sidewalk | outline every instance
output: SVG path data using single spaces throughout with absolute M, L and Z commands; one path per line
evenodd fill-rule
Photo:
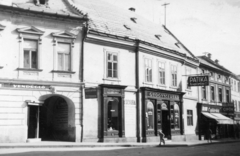
M 104 147 L 143 147 L 141 148 L 150 147 L 159 147 L 159 143 L 158 142 L 138 143 L 135 142 L 131 143 L 88 143 L 65 142 L 61 142 L 45 141 L 41 141 L 43 142 L 31 143 L 0 143 L 0 149 L 13 148 L 84 148 Z M 223 143 L 229 143 L 240 142 L 240 139 L 222 139 L 220 140 L 213 140 L 211 144 L 206 141 L 207 140 L 200 141 L 182 142 L 178 142 L 166 141 L 166 145 L 162 145 L 161 147 L 183 147 L 192 146 L 207 145 Z

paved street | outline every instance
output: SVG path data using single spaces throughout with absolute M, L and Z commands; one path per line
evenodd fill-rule
M 167 156 L 222 156 L 240 156 L 240 143 L 238 142 L 236 143 L 215 144 L 203 145 L 199 146 L 181 147 L 163 147 L 135 148 L 111 147 L 105 148 L 107 147 L 100 148 L 102 147 L 94 148 L 42 148 L 38 149 L 34 148 L 28 149 L 0 149 L 0 155 L 2 156 L 6 155 L 7 156 L 59 156 L 104 156 L 108 155 L 115 156 L 162 156 L 160 155 Z

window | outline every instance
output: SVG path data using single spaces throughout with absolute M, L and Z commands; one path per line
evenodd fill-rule
M 191 68 L 187 67 L 186 68 L 186 75 L 191 75 Z M 192 87 L 188 86 L 188 76 L 186 76 L 186 86 L 187 84 L 186 88 L 188 89 L 192 89 L 190 88 Z
M 235 80 L 234 83 L 234 91 L 237 91 L 237 85 Z
M 145 81 L 148 82 L 152 82 L 152 60 L 147 58 L 145 58 Z
M 179 116 L 180 111 L 179 107 L 177 103 L 174 103 L 174 104 L 170 106 L 171 112 L 170 112 L 171 114 L 170 115 L 171 129 L 180 129 L 180 114 Z
M 210 78 L 213 79 L 214 79 L 214 73 L 212 72 L 210 72 Z
M 219 88 L 218 91 L 219 98 L 218 96 L 219 99 L 219 102 L 222 102 L 222 88 Z
M 159 77 L 159 82 L 161 85 L 165 85 L 165 63 L 161 62 L 158 62 Z
M 108 52 L 107 55 L 107 77 L 110 78 L 118 78 L 118 54 L 116 53 L 112 53 Z
M 238 111 L 240 111 L 240 101 L 238 101 Z
M 70 50 L 71 52 L 70 44 L 66 43 L 58 43 L 58 69 L 60 71 L 71 71 L 71 54 Z
M 146 125 L 146 129 L 149 130 L 153 130 L 154 128 L 154 107 L 153 103 L 149 101 L 147 104 L 146 115 L 146 123 L 147 121 Z
M 207 95 L 206 86 L 202 86 L 202 99 L 205 100 L 207 99 Z
M 240 92 L 240 82 L 238 82 L 238 92 Z
M 233 99 L 234 105 L 234 110 L 236 113 L 237 109 L 237 101 L 236 100 L 234 101 Z
M 209 87 L 211 88 L 211 100 L 214 101 L 215 99 L 215 95 L 214 86 Z
M 187 125 L 189 126 L 193 126 L 193 111 L 191 110 L 187 110 Z
M 230 98 L 229 91 L 230 90 L 226 89 L 226 102 L 230 102 Z
M 24 44 L 23 51 L 24 51 L 23 56 L 24 60 L 23 58 L 24 63 L 23 61 L 23 67 L 26 68 L 32 69 L 36 69 L 38 68 L 37 63 L 38 58 L 37 41 L 35 40 L 24 40 Z
M 177 66 L 171 65 L 171 86 L 175 86 L 176 88 L 177 84 Z
M 233 79 L 229 80 L 231 81 L 231 90 L 233 90 Z

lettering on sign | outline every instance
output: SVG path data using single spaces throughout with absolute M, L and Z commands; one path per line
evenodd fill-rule
M 228 113 L 229 115 L 229 113 L 233 114 L 234 112 L 234 107 L 232 106 L 222 106 L 222 108 L 221 112 L 224 113 Z
M 106 89 L 106 93 L 109 94 L 121 94 L 121 90 L 117 89 Z
M 190 76 L 188 79 L 188 86 L 208 86 L 209 84 L 209 76 Z
M 179 96 L 177 95 L 163 93 L 153 92 L 148 92 L 145 94 L 149 97 L 159 98 L 166 99 L 172 99 L 179 100 Z
M 97 88 L 86 88 L 85 91 L 85 98 L 88 99 L 93 98 L 97 98 Z
M 219 113 L 221 111 L 219 109 L 215 108 L 209 108 L 209 112 L 212 113 Z
M 15 84 L 9 83 L 6 83 L 2 84 L 2 87 L 13 88 L 19 88 L 34 89 L 50 89 L 50 85 L 39 85 L 25 84 Z
M 133 100 L 125 100 L 125 105 L 136 105 L 136 102 Z

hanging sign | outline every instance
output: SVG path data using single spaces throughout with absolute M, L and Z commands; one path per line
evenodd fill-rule
M 191 86 L 189 87 L 194 86 L 208 86 L 209 84 L 209 76 L 189 76 L 188 79 L 188 86 Z
M 85 97 L 86 99 L 97 98 L 97 88 L 86 88 L 85 91 Z

